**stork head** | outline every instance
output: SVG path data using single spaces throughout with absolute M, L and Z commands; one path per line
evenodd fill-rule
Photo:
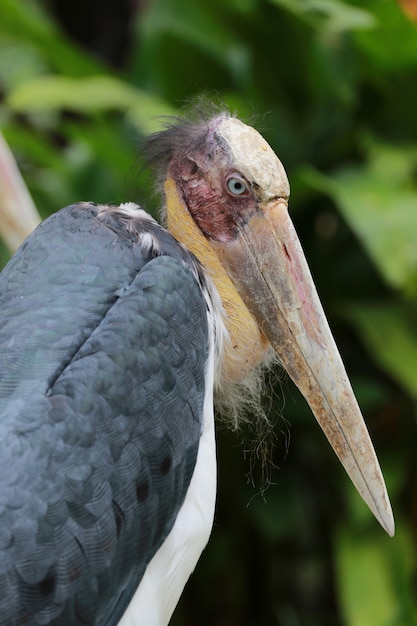
M 149 140 L 150 159 L 162 166 L 166 198 L 167 224 L 172 234 L 198 257 L 212 278 L 223 302 L 230 339 L 223 359 L 222 380 L 227 382 L 243 379 L 266 358 L 272 347 L 280 362 L 302 393 L 333 448 L 359 492 L 385 530 L 393 536 L 394 521 L 382 474 L 364 422 L 322 308 L 297 236 L 288 214 L 289 183 L 284 168 L 272 149 L 258 132 L 229 115 L 221 114 L 201 122 L 179 121 Z

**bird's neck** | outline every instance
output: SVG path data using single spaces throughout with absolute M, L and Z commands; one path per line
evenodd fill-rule
M 167 225 L 170 233 L 198 258 L 216 286 L 226 313 L 226 325 L 230 340 L 226 345 L 222 363 L 222 381 L 227 382 L 236 382 L 245 378 L 262 360 L 269 346 L 268 342 L 245 305 L 209 242 L 200 231 L 191 216 L 184 202 L 179 195 L 177 187 L 172 177 L 168 176 L 165 185 L 165 189 L 167 209 Z

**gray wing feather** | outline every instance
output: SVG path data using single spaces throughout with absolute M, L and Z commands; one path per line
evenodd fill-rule
M 134 592 L 150 559 L 168 534 L 185 497 L 194 468 L 201 429 L 205 363 L 207 356 L 207 325 L 205 301 L 183 251 L 166 232 L 149 224 L 143 226 L 159 239 L 159 255 L 141 250 L 135 237 L 127 236 L 120 221 L 110 226 L 97 220 L 94 206 L 66 208 L 42 225 L 0 277 L 0 452 L 0 625 L 9 626 L 48 624 L 57 626 L 117 624 Z

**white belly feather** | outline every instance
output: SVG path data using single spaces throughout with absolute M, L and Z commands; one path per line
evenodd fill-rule
M 195 468 L 184 503 L 168 536 L 150 562 L 137 590 L 119 623 L 118 626 L 167 626 L 185 585 L 209 539 L 213 523 L 216 492 L 216 457 L 213 400 L 213 378 L 214 374 L 213 341 L 211 346 L 206 375 L 206 388 L 203 411 L 203 425 Z

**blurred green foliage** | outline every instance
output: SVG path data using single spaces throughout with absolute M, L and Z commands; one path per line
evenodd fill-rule
M 73 24 L 56 17 L 59 3 L 28 0 L 0 0 L 0 125 L 43 217 L 77 199 L 113 202 L 146 199 L 152 209 L 155 201 L 141 190 L 145 180 L 135 170 L 137 137 L 158 128 L 158 116 L 175 112 L 187 99 L 207 93 L 259 127 L 285 164 L 292 187 L 291 211 L 320 293 L 380 457 L 397 521 L 396 538 L 385 537 L 343 474 L 296 389 L 284 378 L 271 389 L 270 416 L 276 416 L 276 441 L 271 457 L 271 486 L 261 495 L 257 465 L 248 476 L 256 450 L 249 431 L 244 445 L 238 435 L 219 429 L 219 499 L 213 537 L 173 617 L 173 625 L 252 626 L 411 626 L 417 623 L 416 578 L 417 484 L 416 394 L 417 390 L 417 27 L 393 0 L 346 1 L 336 0 L 153 0 L 129 4 L 129 17 L 124 26 L 124 57 L 115 61 L 95 46 L 99 33 L 110 41 L 115 28 L 104 5 L 89 0 L 74 4 L 60 0 L 61 7 L 71 4 Z M 80 45 L 75 29 L 89 11 L 95 30 Z M 123 3 L 108 3 L 116 17 Z

